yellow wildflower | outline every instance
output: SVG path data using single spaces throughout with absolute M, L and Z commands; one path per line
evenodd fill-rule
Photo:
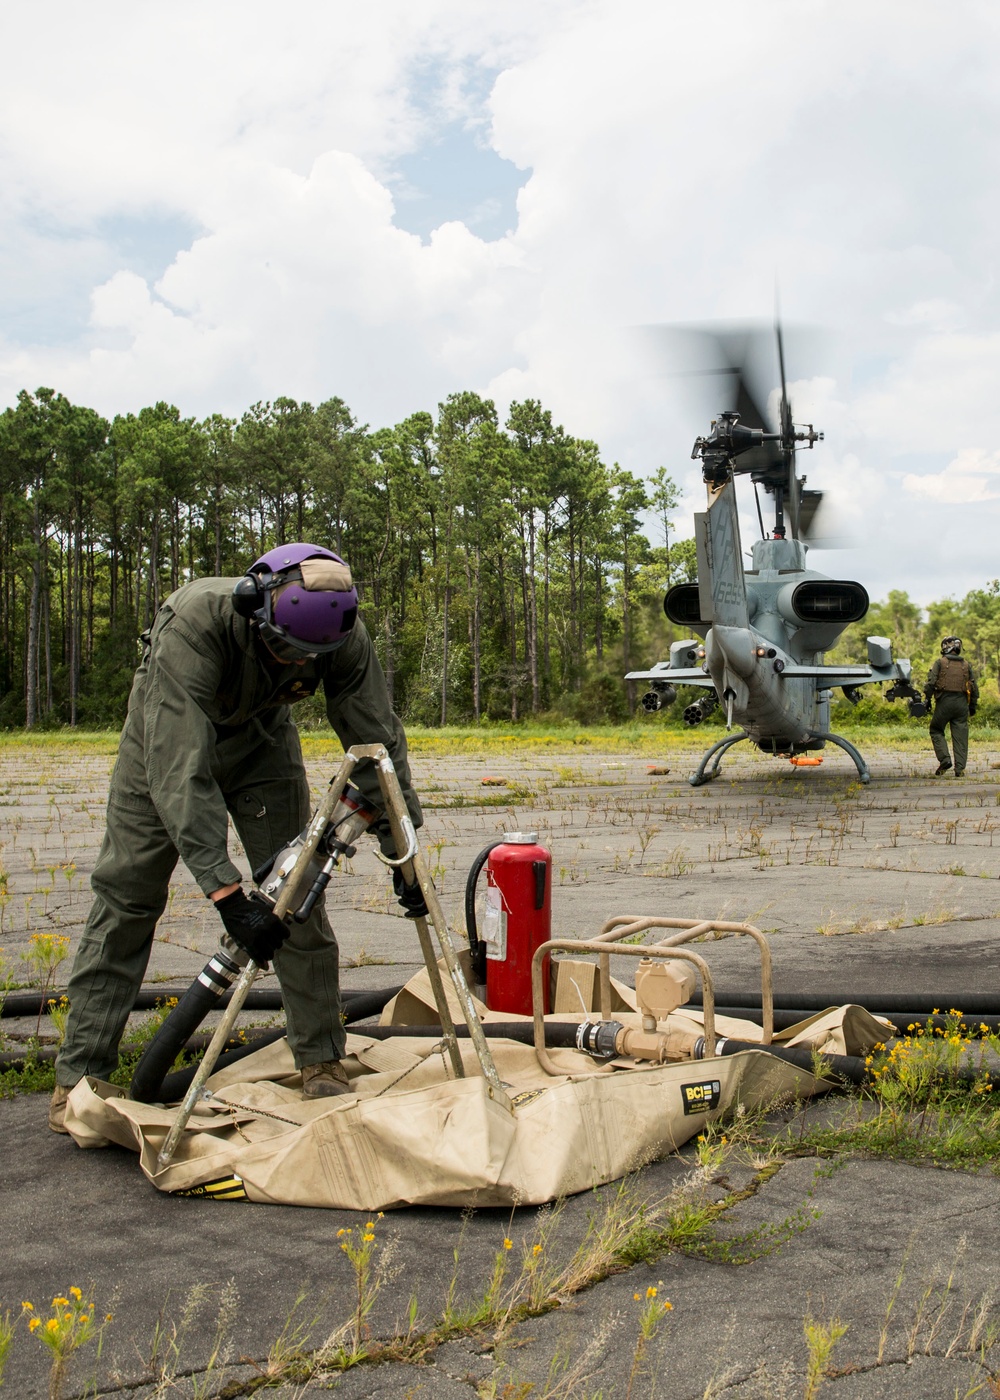
M 58 1331 L 59 1325 L 58 1321 L 54 1318 L 51 1318 L 45 1323 L 46 1331 L 50 1333 L 54 1333 Z
M 32 1333 L 39 1327 L 41 1326 L 41 1319 L 37 1317 L 32 1317 L 29 1322 L 29 1329 Z
M 543 1247 L 540 1243 L 536 1243 L 533 1247 L 532 1253 L 536 1256 L 538 1255 L 543 1251 Z
M 23 1310 L 30 1311 L 34 1311 L 34 1305 L 29 1301 L 22 1301 L 21 1305 Z
M 374 1233 L 368 1233 L 364 1234 L 362 1238 L 364 1243 L 373 1242 L 375 1238 Z
M 657 1295 L 657 1288 L 653 1286 L 648 1286 L 646 1292 L 646 1298 L 649 1299 L 655 1298 Z
M 61 1306 L 68 1306 L 69 1301 L 66 1297 L 58 1296 L 53 1298 L 52 1303 L 52 1307 Z
M 70 1295 L 77 1301 L 82 1301 L 82 1292 L 77 1286 L 71 1286 L 69 1290 Z
M 507 1251 L 511 1250 L 513 1247 L 513 1241 L 509 1237 L 505 1237 L 503 1241 L 503 1249 Z

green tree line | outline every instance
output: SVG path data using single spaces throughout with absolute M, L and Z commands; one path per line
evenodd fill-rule
M 672 537 L 679 490 L 662 467 L 647 482 L 603 459 L 597 443 L 570 435 L 537 400 L 514 403 L 502 424 L 494 402 L 464 391 L 391 427 L 362 426 L 339 397 L 314 405 L 285 398 L 253 404 L 238 421 L 217 414 L 199 422 L 162 402 L 112 421 L 43 387 L 0 414 L 0 726 L 116 725 L 123 719 L 139 637 L 168 593 L 196 576 L 241 574 L 251 561 L 278 543 L 304 538 L 327 544 L 349 560 L 358 583 L 364 619 L 377 645 L 395 706 L 409 721 L 430 724 L 552 716 L 583 722 L 625 719 L 637 701 L 620 679 L 625 671 L 664 657 L 674 634 L 660 607 L 666 585 L 696 576 L 693 542 Z M 927 618 L 905 593 L 893 593 L 843 638 L 836 656 L 862 659 L 866 634 L 887 634 L 921 680 L 943 632 L 958 632 L 984 677 L 1000 672 L 1000 585 L 996 581 L 962 600 L 934 603 Z
M 218 415 L 196 422 L 165 402 L 109 420 L 43 387 L 0 414 L 0 726 L 111 725 L 122 720 L 140 635 L 166 596 L 192 577 L 239 574 L 266 549 L 295 538 L 325 543 L 349 559 L 396 707 L 411 721 L 438 723 L 520 718 L 552 712 L 582 721 L 623 717 L 630 706 L 620 676 L 669 640 L 659 601 L 667 580 L 694 576 L 693 545 L 671 539 L 677 488 L 662 469 L 650 484 L 603 460 L 597 444 L 568 434 L 536 400 L 514 403 L 502 424 L 493 402 L 465 391 L 388 429 L 362 426 L 338 397 L 315 406 L 285 398 L 251 406 L 238 421 Z M 642 531 L 649 510 L 659 520 L 656 546 Z

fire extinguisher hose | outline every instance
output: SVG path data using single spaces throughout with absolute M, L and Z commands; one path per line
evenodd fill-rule
M 478 936 L 476 917 L 476 895 L 479 877 L 492 850 L 505 843 L 501 838 L 488 844 L 472 861 L 467 879 L 465 894 L 465 916 L 474 980 L 481 985 L 486 983 L 486 945 Z

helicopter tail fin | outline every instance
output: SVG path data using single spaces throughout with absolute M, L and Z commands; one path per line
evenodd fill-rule
M 695 514 L 695 536 L 698 565 L 699 601 L 702 620 L 719 626 L 748 627 L 749 618 L 734 486 L 731 476 L 712 496 L 708 510 Z

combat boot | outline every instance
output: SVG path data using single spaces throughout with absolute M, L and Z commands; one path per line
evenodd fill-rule
M 65 1125 L 65 1117 L 67 1101 L 71 1091 L 68 1087 L 57 1084 L 54 1089 L 49 1105 L 48 1116 L 48 1126 L 53 1132 L 68 1135 L 69 1131 Z
M 947 759 L 940 762 L 934 774 L 935 777 L 943 775 L 952 768 L 952 763 L 950 759 Z
M 347 1075 L 340 1061 L 326 1061 L 301 1067 L 303 1087 L 303 1097 L 308 1099 L 337 1096 L 351 1092 Z

